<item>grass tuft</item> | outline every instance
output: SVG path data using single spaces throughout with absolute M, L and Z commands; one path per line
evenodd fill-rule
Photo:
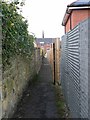
M 59 116 L 61 117 L 59 118 L 69 118 L 69 111 L 66 106 L 65 100 L 64 99 L 64 95 L 63 97 L 61 86 L 57 86 L 56 84 L 55 88 L 55 92 L 56 104 Z

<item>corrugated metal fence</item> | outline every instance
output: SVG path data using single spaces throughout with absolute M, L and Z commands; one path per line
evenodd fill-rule
M 87 20 L 83 22 L 82 22 L 72 30 L 62 37 L 61 46 L 61 83 L 65 99 L 67 104 L 70 109 L 71 113 L 71 116 L 74 118 L 90 118 L 88 117 L 89 115 L 89 92 L 88 88 L 90 77 L 89 79 L 88 72 L 90 75 L 89 70 L 90 63 L 89 65 L 88 63 L 89 59 L 90 59 L 88 56 L 90 52 L 89 41 L 90 40 L 89 35 L 89 25 L 90 19 Z

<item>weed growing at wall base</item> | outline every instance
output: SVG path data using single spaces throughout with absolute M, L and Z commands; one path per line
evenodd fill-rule
M 64 96 L 63 97 L 61 86 L 57 86 L 56 84 L 55 88 L 55 92 L 56 104 L 58 111 L 58 112 L 60 116 L 60 118 L 63 118 L 68 119 L 70 117 L 69 113 L 70 115 L 69 110 L 66 105 L 65 103 Z

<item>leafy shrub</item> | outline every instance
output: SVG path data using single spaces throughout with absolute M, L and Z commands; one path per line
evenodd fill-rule
M 20 10 L 18 6 L 19 2 L 12 2 L 10 3 L 2 2 L 2 12 L 3 16 L 2 21 L 2 33 L 3 37 L 2 44 L 2 53 L 3 63 L 3 67 L 5 67 L 5 66 L 10 64 L 10 58 L 16 55 L 25 55 L 23 56 L 28 58 L 30 57 L 32 53 L 34 48 L 33 44 L 34 38 L 31 34 L 30 36 L 27 29 L 28 27 L 27 20 L 25 20 L 25 19 L 18 11 Z

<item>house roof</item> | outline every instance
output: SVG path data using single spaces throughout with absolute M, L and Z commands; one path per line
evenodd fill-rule
M 67 6 L 69 7 L 73 7 L 84 6 L 89 6 L 90 4 L 90 0 L 78 0 L 74 2 Z
M 36 40 L 35 40 L 37 44 L 40 44 L 40 42 L 44 42 L 44 44 L 49 44 L 54 43 L 54 38 L 36 38 Z
M 78 0 L 74 2 L 69 5 L 67 5 L 67 8 L 62 22 L 62 25 L 65 26 L 68 19 L 73 9 L 83 9 L 88 8 L 89 9 L 90 4 L 90 0 Z

